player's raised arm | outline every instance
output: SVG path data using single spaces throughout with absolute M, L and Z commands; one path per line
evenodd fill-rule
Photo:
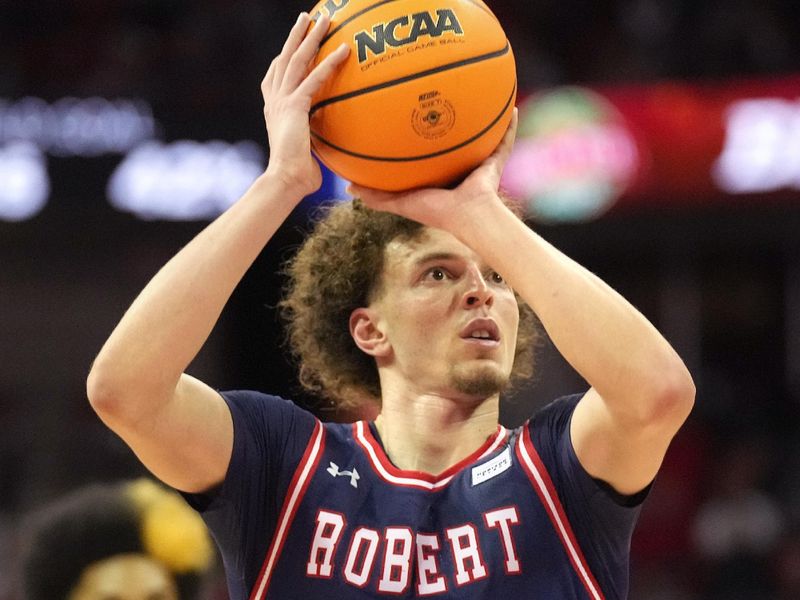
M 203 491 L 224 479 L 232 447 L 232 420 L 226 404 L 212 388 L 183 373 L 206 340 L 236 285 L 283 221 L 304 196 L 316 190 L 321 183 L 321 173 L 310 153 L 308 114 L 313 94 L 347 54 L 345 47 L 334 52 L 309 73 L 307 69 L 330 22 L 323 16 L 306 37 L 311 18 L 305 13 L 299 16 L 279 56 L 272 62 L 262 84 L 264 111 L 270 143 L 270 161 L 267 169 L 237 203 L 193 239 L 155 275 L 133 303 L 102 348 L 93 365 L 86 385 L 90 402 L 104 422 L 122 437 L 152 472 L 168 484 L 185 491 Z
M 521 296 L 537 314 L 558 350 L 591 387 L 576 409 L 571 422 L 572 441 L 581 464 L 592 476 L 605 480 L 621 493 L 632 494 L 644 488 L 655 476 L 670 441 L 692 409 L 695 391 L 693 381 L 681 359 L 656 329 L 632 305 L 592 273 L 554 248 L 517 218 L 496 194 L 503 168 L 512 147 L 516 124 L 516 115 L 499 149 L 454 190 L 428 189 L 393 195 L 353 186 L 352 192 L 373 208 L 395 212 L 428 225 L 449 231 L 481 255 Z

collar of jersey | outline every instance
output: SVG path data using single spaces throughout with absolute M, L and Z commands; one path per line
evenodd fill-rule
M 381 443 L 377 437 L 377 432 L 373 431 L 373 422 L 359 421 L 353 424 L 355 440 L 363 449 L 371 466 L 379 477 L 390 484 L 427 490 L 438 490 L 447 485 L 460 470 L 490 455 L 503 445 L 508 437 L 508 430 L 501 425 L 497 425 L 497 430 L 477 449 L 467 457 L 440 473 L 436 475 L 414 470 L 404 470 L 395 466 L 387 456 Z

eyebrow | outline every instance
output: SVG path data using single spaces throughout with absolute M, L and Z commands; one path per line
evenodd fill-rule
M 431 262 L 442 260 L 456 260 L 460 257 L 454 253 L 446 252 L 431 252 L 422 256 L 414 261 L 414 265 L 421 265 L 426 263 Z

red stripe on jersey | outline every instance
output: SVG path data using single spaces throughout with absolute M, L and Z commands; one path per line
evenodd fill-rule
M 522 443 L 517 444 L 516 452 L 522 466 L 547 512 L 575 571 L 592 599 L 597 600 L 605 600 L 603 593 L 588 565 L 578 543 L 548 472 L 533 444 L 526 423 L 522 428 Z
M 324 450 L 325 443 L 324 436 L 325 431 L 318 419 L 308 444 L 289 485 L 279 517 L 277 527 L 258 578 L 250 596 L 250 600 L 262 600 L 266 595 L 272 573 L 282 549 L 298 507 L 309 485 Z
M 457 473 L 467 466 L 487 456 L 493 452 L 505 442 L 508 432 L 503 426 L 498 425 L 495 433 L 491 436 L 474 452 L 464 459 L 437 475 L 411 470 L 402 470 L 392 464 L 381 445 L 374 437 L 366 421 L 360 421 L 353 424 L 353 435 L 358 444 L 363 448 L 373 469 L 379 477 L 388 483 L 395 485 L 427 490 L 437 490 L 447 485 Z

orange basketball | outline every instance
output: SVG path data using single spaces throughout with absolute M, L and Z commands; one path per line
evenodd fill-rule
M 449 184 L 464 176 L 490 154 L 499 143 L 511 119 L 516 93 L 516 72 L 512 50 L 500 23 L 482 0 L 323 0 L 309 13 L 315 18 L 324 12 L 332 18 L 330 28 L 320 47 L 317 63 L 343 43 L 349 44 L 352 51 L 339 70 L 314 98 L 310 118 L 313 151 L 324 164 L 345 179 L 369 187 L 392 191 L 424 186 Z

